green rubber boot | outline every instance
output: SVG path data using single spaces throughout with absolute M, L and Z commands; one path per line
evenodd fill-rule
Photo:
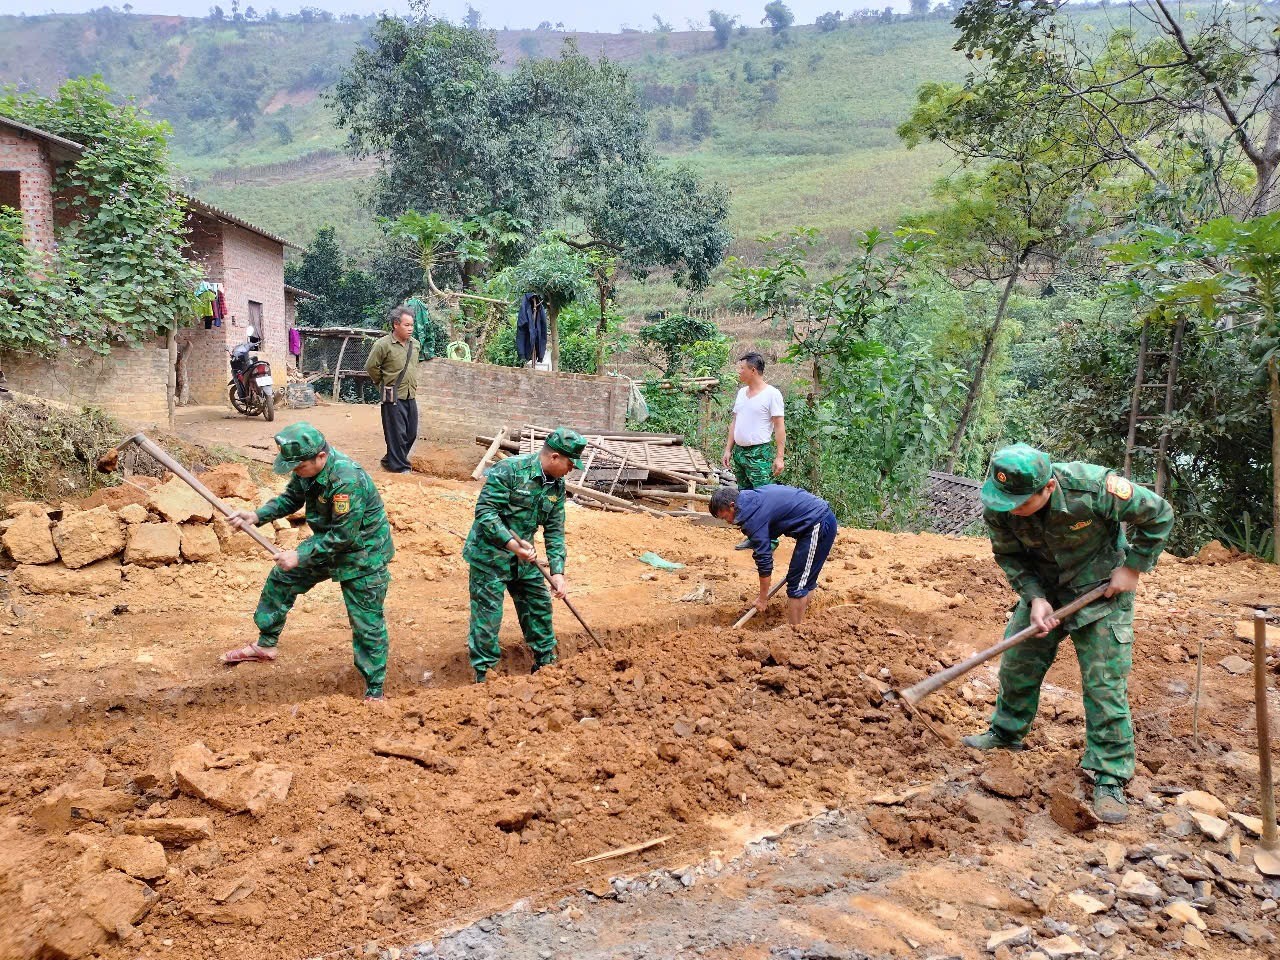
M 486 681 L 486 671 L 475 671 L 475 684 L 484 684 Z
M 963 737 L 961 742 L 968 747 L 982 751 L 986 751 L 994 749 L 1001 749 L 1019 752 L 1026 749 L 1024 744 L 1020 742 L 1011 742 L 1002 738 L 995 731 L 989 730 L 983 733 Z
M 1123 785 L 1117 782 L 1101 779 L 1094 785 L 1092 809 L 1100 821 L 1109 824 L 1121 824 L 1127 821 L 1128 814 Z

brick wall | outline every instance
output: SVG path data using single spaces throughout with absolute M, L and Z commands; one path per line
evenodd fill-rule
M 53 203 L 53 181 L 54 165 L 43 142 L 33 138 L 24 138 L 17 131 L 0 127 L 0 171 L 18 172 L 20 179 L 19 199 L 24 226 L 24 242 L 37 251 L 52 252 L 55 248 L 53 229 L 54 208 Z
M 117 346 L 105 357 L 86 351 L 67 352 L 55 360 L 0 352 L 0 364 L 9 389 L 75 407 L 96 406 L 111 414 L 136 422 L 167 422 L 166 377 L 168 353 L 163 340 L 134 347 Z
M 229 376 L 229 350 L 247 338 L 250 300 L 263 304 L 260 356 L 271 363 L 277 382 L 283 386 L 287 355 L 287 334 L 284 286 L 284 253 L 282 245 L 243 228 L 193 212 L 188 217 L 189 239 L 187 256 L 202 267 L 207 281 L 222 284 L 228 313 L 221 326 L 205 329 L 202 321 L 178 334 L 180 344 L 190 344 L 191 356 L 187 363 L 192 402 L 200 404 L 225 404 Z
M 616 378 L 551 372 L 436 359 L 419 365 L 417 398 L 420 417 L 420 436 L 430 439 L 463 438 L 486 433 L 504 424 L 510 427 L 526 423 L 549 427 L 564 425 L 577 428 L 624 429 L 628 390 L 627 381 Z

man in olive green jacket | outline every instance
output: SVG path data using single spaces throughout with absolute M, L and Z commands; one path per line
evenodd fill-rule
M 374 385 L 382 393 L 381 416 L 387 452 L 380 462 L 383 469 L 396 473 L 412 472 L 408 457 L 417 437 L 418 413 L 416 402 L 416 381 L 420 344 L 412 336 L 414 312 L 405 306 L 397 306 L 390 313 L 392 332 L 378 340 L 371 349 L 365 367 Z
M 1034 624 L 1040 633 L 1005 652 L 1000 662 L 998 701 L 987 732 L 963 738 L 966 745 L 982 750 L 997 748 L 1019 750 L 1037 711 L 1041 685 L 1064 635 L 1071 635 L 1081 670 L 1087 741 L 1081 766 L 1094 774 L 1094 810 L 1105 823 L 1121 823 L 1127 816 L 1123 785 L 1134 775 L 1135 753 L 1127 686 L 1132 660 L 1134 591 L 1142 574 L 1154 568 L 1173 527 L 1172 506 L 1154 493 L 1105 468 L 1085 463 L 1051 463 L 1049 455 L 1022 443 L 996 451 L 982 495 L 994 556 L 1020 600 L 1009 622 L 1006 637 Z M 1060 623 L 1051 612 L 1105 582 L 1107 594 Z

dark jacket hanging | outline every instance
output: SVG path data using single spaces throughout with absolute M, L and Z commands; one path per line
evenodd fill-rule
M 516 337 L 516 347 L 519 358 L 523 363 L 535 358 L 539 363 L 546 354 L 548 323 L 545 308 L 542 299 L 534 294 L 526 294 L 522 299 L 518 315 Z

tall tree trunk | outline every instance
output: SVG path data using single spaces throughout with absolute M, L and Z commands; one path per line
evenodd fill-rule
M 611 285 L 606 282 L 598 285 L 599 295 L 599 313 L 595 362 L 595 374 L 602 374 L 604 367 L 604 363 L 607 327 L 607 305 L 611 291 Z
M 1277 360 L 1274 355 L 1268 362 L 1269 400 L 1272 434 L 1272 503 L 1273 507 L 1272 524 L 1273 532 L 1280 528 L 1280 372 L 1277 365 Z M 1273 561 L 1280 564 L 1280 535 L 1273 535 Z
M 560 371 L 560 337 L 558 325 L 558 318 L 561 307 L 548 303 L 546 307 L 548 320 L 548 337 L 552 371 Z
M 808 399 L 810 411 L 811 425 L 810 435 L 807 442 L 809 459 L 808 478 L 808 489 L 814 491 L 820 489 L 822 476 L 821 463 L 821 440 L 816 427 L 822 396 L 822 374 L 819 358 L 815 355 L 812 359 L 811 370 L 812 387 Z
M 971 420 L 981 392 L 987 369 L 993 356 L 1012 290 L 1018 278 L 1027 254 L 1025 250 L 1014 263 L 1001 295 L 993 322 L 987 333 L 983 353 L 975 370 L 966 400 L 950 444 L 949 453 L 945 466 L 947 472 L 953 472 L 962 442 Z

